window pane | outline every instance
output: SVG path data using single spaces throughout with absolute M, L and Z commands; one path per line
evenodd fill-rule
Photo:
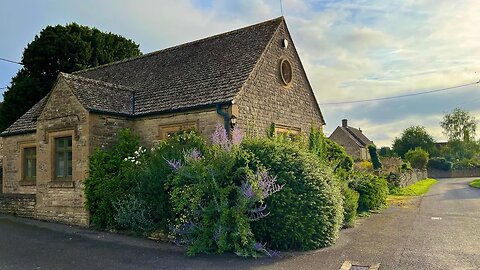
M 36 172 L 36 148 L 32 147 L 33 148 L 24 148 L 23 151 L 24 158 L 23 163 L 24 161 L 23 176 L 24 180 L 35 180 Z
M 64 146 L 64 138 L 58 138 L 60 139 L 56 139 L 56 151 L 57 151 L 61 150 Z
M 68 157 L 67 160 L 67 176 L 72 176 L 72 154 L 71 150 L 67 152 Z
M 57 162 L 56 163 L 56 171 L 57 177 L 64 177 L 65 163 L 64 157 L 64 153 L 62 152 L 57 152 L 56 157 Z

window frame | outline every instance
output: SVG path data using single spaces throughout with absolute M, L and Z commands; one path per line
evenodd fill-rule
M 73 136 L 59 136 L 53 138 L 53 143 L 52 160 L 53 158 L 52 167 L 53 179 L 56 181 L 71 181 L 73 176 Z M 59 152 L 63 154 L 63 175 L 59 176 L 58 174 L 59 170 L 59 162 L 58 157 Z M 57 143 L 61 140 L 64 140 L 63 145 L 60 150 Z M 69 170 L 69 165 L 70 165 L 70 175 L 68 174 Z M 70 154 L 70 164 L 69 162 L 69 152 Z M 67 144 L 70 140 L 70 146 Z
M 37 177 L 37 159 L 38 161 L 37 152 L 37 146 L 35 142 L 36 141 L 20 141 L 22 142 L 18 142 L 18 144 L 19 158 L 17 162 L 19 178 L 18 180 L 20 186 L 29 186 L 36 185 Z M 26 173 L 25 169 L 26 165 L 26 159 L 25 150 L 28 149 L 32 149 L 30 148 L 35 148 L 35 176 L 30 178 L 26 177 Z
M 188 122 L 174 123 L 172 124 L 162 125 L 159 127 L 159 131 L 158 138 L 161 140 L 167 139 L 169 137 L 173 134 L 184 131 L 193 130 L 198 130 L 198 123 L 195 121 L 192 121 Z
M 36 179 L 37 175 L 36 176 L 37 159 L 36 146 L 31 147 L 31 146 L 27 147 L 23 147 L 22 150 L 22 181 L 27 182 L 36 182 Z M 29 168 L 29 160 L 33 160 L 33 168 Z M 32 173 L 32 176 L 29 176 L 30 173 Z M 27 153 L 29 152 L 34 152 L 32 153 Z
M 301 128 L 290 126 L 286 125 L 276 124 L 275 125 L 274 133 L 276 137 L 277 136 L 280 134 L 284 134 L 289 137 L 291 138 L 301 133 Z

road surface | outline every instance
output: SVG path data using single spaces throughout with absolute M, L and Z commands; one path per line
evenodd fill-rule
M 0 215 L 0 270 L 45 269 L 49 270 L 64 269 L 209 269 L 339 269 L 344 261 L 353 261 L 369 264 L 381 263 L 381 269 L 480 269 L 480 189 L 475 189 L 468 186 L 469 179 L 445 179 L 434 185 L 425 196 L 415 199 L 406 207 L 392 207 L 368 218 L 360 220 L 355 228 L 343 230 L 337 244 L 331 247 L 311 252 L 284 253 L 282 258 L 245 259 L 230 255 L 204 255 L 193 258 L 184 257 L 182 248 L 168 244 L 132 237 L 93 231 L 74 227 Z

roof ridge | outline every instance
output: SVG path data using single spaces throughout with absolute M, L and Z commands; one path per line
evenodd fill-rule
M 248 28 L 258 27 L 263 25 L 277 21 L 284 21 L 284 17 L 282 16 L 276 18 L 247 26 L 229 31 L 214 35 L 203 38 L 185 43 L 171 47 L 155 51 L 138 56 L 133 57 L 101 65 L 73 72 L 73 75 L 82 73 L 93 70 L 99 69 L 104 67 L 111 66 L 128 62 L 156 55 L 164 52 L 173 50 L 197 43 L 203 42 L 208 40 L 212 40 L 238 32 L 242 31 Z
M 346 128 L 347 132 L 353 136 L 356 140 L 362 144 L 362 145 L 367 146 L 365 142 L 360 138 L 351 130 L 349 129 L 355 129 L 361 132 L 360 130 L 353 127 L 347 126 Z
M 60 72 L 59 75 L 64 77 L 68 79 L 81 80 L 109 87 L 118 89 L 119 90 L 131 92 L 135 92 L 136 90 L 135 88 L 114 83 L 107 82 L 100 80 L 93 79 L 73 74 L 71 74 Z

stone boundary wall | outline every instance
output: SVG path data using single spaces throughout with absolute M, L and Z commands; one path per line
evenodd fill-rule
M 424 170 L 417 169 L 412 170 L 414 171 L 406 172 L 402 172 L 400 175 L 399 179 L 399 183 L 400 187 L 404 187 L 410 185 L 411 185 L 421 180 L 428 178 L 427 170 L 423 169 Z
M 395 186 L 402 187 L 400 188 L 405 187 L 409 185 L 411 185 L 421 180 L 428 178 L 427 170 L 426 169 L 420 170 L 422 169 L 413 169 L 415 170 L 399 173 L 401 174 L 395 173 L 390 174 L 390 175 L 387 180 L 390 182 L 395 184 Z
M 432 178 L 455 178 L 476 177 L 480 177 L 480 168 L 465 169 L 453 170 L 446 171 L 428 168 L 428 176 Z
M 23 217 L 34 218 L 35 214 L 36 194 L 0 194 L 0 213 L 5 214 L 9 214 L 18 216 Z

